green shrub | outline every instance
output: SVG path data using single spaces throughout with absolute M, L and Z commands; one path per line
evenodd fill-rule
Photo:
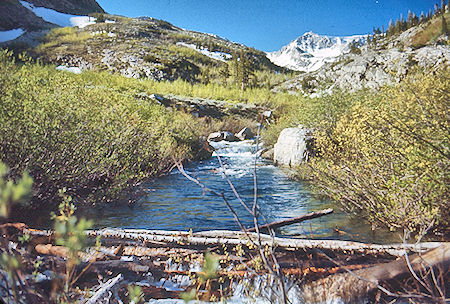
M 312 169 L 316 189 L 341 202 L 347 210 L 393 229 L 406 229 L 423 233 L 431 226 L 441 225 L 445 229 L 448 225 L 449 144 L 450 140 L 449 131 L 448 104 L 450 88 L 448 69 L 435 76 L 422 73 L 410 77 L 400 85 L 386 90 L 379 99 L 354 103 L 350 111 L 341 115 L 334 126 L 320 129 L 317 133 L 316 143 L 322 157 L 313 159 L 310 165 Z
M 199 149 L 199 125 L 187 114 L 169 111 L 152 101 L 138 99 L 131 93 L 138 84 L 112 77 L 116 82 L 109 83 L 101 77 L 107 74 L 89 73 L 78 75 L 56 71 L 53 66 L 46 67 L 36 64 L 28 63 L 16 64 L 11 53 L 0 50 L 0 100 L 0 159 L 12 168 L 12 176 L 24 171 L 28 171 L 35 181 L 34 201 L 50 203 L 58 200 L 57 190 L 66 187 L 69 195 L 77 202 L 86 202 L 93 203 L 117 200 L 124 189 L 129 189 L 144 178 L 160 174 L 171 164 L 172 158 L 183 159 L 193 158 Z

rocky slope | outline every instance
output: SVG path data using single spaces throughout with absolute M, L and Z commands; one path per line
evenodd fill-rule
M 235 56 L 245 56 L 254 70 L 279 71 L 283 69 L 269 61 L 263 52 L 227 40 L 213 35 L 191 31 L 179 28 L 167 22 L 147 17 L 141 18 L 128 18 L 104 14 L 102 20 L 81 29 L 76 27 L 70 32 L 51 32 L 44 43 L 33 50 L 34 56 L 39 57 L 42 61 L 59 65 L 78 67 L 82 70 L 92 69 L 99 70 L 108 70 L 119 73 L 125 76 L 139 78 L 143 77 L 159 80 L 170 80 L 181 79 L 189 81 L 200 81 L 202 77 L 210 77 L 211 71 L 215 70 L 217 74 L 226 65 L 230 64 L 229 73 L 233 72 L 231 65 Z
M 377 36 L 377 43 L 360 47 L 356 52 L 348 53 L 337 57 L 336 61 L 324 64 L 321 68 L 301 74 L 276 87 L 274 91 L 288 91 L 293 93 L 310 94 L 314 96 L 336 89 L 354 91 L 365 88 L 376 89 L 386 84 L 398 83 L 411 71 L 417 68 L 428 69 L 432 71 L 449 65 L 450 59 L 450 47 L 447 35 L 440 35 L 440 17 L 431 20 L 426 23 L 412 28 L 394 37 Z M 445 19 L 450 20 L 448 11 Z M 426 38 L 426 43 L 418 42 Z M 432 33 L 433 28 L 436 33 Z
M 238 64 L 244 61 L 237 58 L 243 57 L 250 70 L 281 71 L 286 70 L 275 65 L 267 58 L 265 53 L 227 40 L 214 35 L 191 31 L 179 28 L 167 22 L 148 17 L 132 18 L 105 14 L 94 0 L 83 0 L 78 7 L 68 0 L 60 2 L 55 0 L 46 3 L 46 7 L 38 7 L 44 3 L 38 0 L 28 2 L 11 0 L 9 10 L 15 10 L 12 16 L 26 16 L 19 22 L 16 18 L 8 19 L 6 15 L 0 16 L 0 24 L 4 30 L 14 29 L 25 30 L 25 34 L 14 40 L 2 43 L 10 48 L 15 48 L 18 44 L 20 52 L 24 49 L 43 62 L 69 67 L 75 67 L 79 70 L 108 70 L 130 77 L 160 80 L 172 80 L 181 79 L 193 82 L 200 81 L 208 84 L 210 78 L 221 79 L 233 72 L 233 63 Z M 44 38 L 38 36 L 48 33 L 44 31 L 57 26 L 71 26 L 73 29 L 53 30 Z M 78 16 L 90 12 L 96 12 L 88 17 Z M 14 34 L 4 32 L 4 36 Z
M 25 31 L 33 31 L 51 28 L 55 26 L 54 24 L 37 15 L 28 9 L 18 0 L 5 0 L 0 2 L 0 31 L 6 31 L 20 28 Z M 61 13 L 76 15 L 87 15 L 93 13 L 104 13 L 104 11 L 95 0 L 27 0 L 27 2 L 37 7 L 53 9 L 54 10 Z
M 307 72 L 316 71 L 326 63 L 335 61 L 337 57 L 350 51 L 353 44 L 363 46 L 366 42 L 366 38 L 362 35 L 358 35 L 343 37 L 336 37 L 319 35 L 312 32 L 307 32 L 291 42 L 280 50 L 275 52 L 271 52 L 267 53 L 267 57 L 274 63 L 280 66 L 294 70 Z

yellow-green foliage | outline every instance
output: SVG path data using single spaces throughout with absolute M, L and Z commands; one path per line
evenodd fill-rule
M 16 64 L 11 54 L 5 51 L 0 51 L 0 82 L 2 89 L 0 93 L 0 159 L 10 166 L 16 173 L 27 170 L 35 180 L 36 196 L 41 201 L 57 197 L 57 190 L 67 186 L 68 192 L 77 202 L 82 201 L 96 202 L 117 199 L 122 190 L 146 177 L 158 174 L 170 165 L 172 158 L 182 159 L 191 158 L 198 152 L 199 125 L 189 115 L 170 111 L 150 100 L 137 99 L 130 91 L 133 87 L 128 86 L 128 82 L 121 83 L 116 76 L 117 82 L 108 83 L 108 79 L 100 81 L 102 74 L 96 76 L 92 73 L 85 75 L 76 75 L 64 72 L 58 72 L 54 68 L 28 63 Z
M 423 46 L 432 42 L 438 37 L 442 34 L 442 16 L 437 16 L 432 19 L 425 25 L 424 29 L 418 32 L 412 39 L 411 46 L 418 47 Z M 450 14 L 448 11 L 444 16 L 447 26 L 450 24 Z
M 9 173 L 9 171 L 6 165 L 0 161 L 0 218 L 8 216 L 11 205 L 25 201 L 31 191 L 31 187 L 33 182 L 31 178 L 25 173 L 20 180 L 16 183 L 6 178 Z M 17 295 L 16 288 L 18 285 L 19 279 L 17 271 L 22 267 L 17 257 L 6 250 L 7 244 L 7 239 L 2 236 L 0 243 L 0 268 L 5 271 L 10 281 L 12 294 L 14 295 L 14 300 L 17 300 Z
M 281 130 L 285 128 L 298 126 L 300 124 L 305 127 L 319 129 L 329 129 L 333 127 L 344 113 L 348 112 L 352 105 L 358 102 L 364 102 L 372 98 L 377 98 L 374 93 L 367 91 L 359 91 L 355 93 L 347 93 L 339 91 L 332 94 L 318 98 L 300 97 L 290 96 L 283 101 L 278 103 L 280 106 L 277 112 L 278 118 L 276 122 L 268 126 L 263 133 L 264 142 L 270 146 L 276 142 Z
M 91 38 L 91 35 L 89 31 L 81 31 L 72 27 L 65 27 L 63 28 L 55 28 L 50 31 L 45 37 L 44 42 L 37 47 L 38 52 L 43 52 L 47 49 L 64 44 L 81 44 L 85 41 Z
M 58 192 L 63 200 L 59 206 L 59 215 L 57 216 L 53 214 L 55 221 L 55 243 L 66 248 L 68 251 L 66 266 L 65 291 L 67 292 L 74 282 L 75 266 L 79 264 L 80 260 L 78 255 L 81 250 L 85 249 L 87 242 L 87 236 L 84 231 L 91 228 L 93 224 L 91 220 L 85 220 L 83 217 L 79 222 L 73 214 L 76 209 L 72 202 L 72 198 L 66 194 L 66 189 L 64 188 Z
M 7 167 L 4 163 L 0 162 L 0 217 L 8 217 L 9 211 L 12 204 L 21 203 L 28 196 L 31 189 L 32 183 L 32 178 L 26 173 L 24 173 L 21 179 L 16 183 L 11 180 L 6 180 L 6 176 L 8 175 L 9 171 Z
M 284 105 L 290 103 L 297 103 L 297 97 L 286 93 L 280 93 L 276 94 L 265 88 L 250 88 L 243 90 L 236 87 L 229 87 L 218 84 L 211 83 L 207 84 L 193 84 L 189 82 L 181 80 L 169 81 L 157 81 L 145 79 L 131 79 L 116 75 L 112 75 L 106 72 L 102 73 L 92 72 L 86 71 L 79 76 L 85 81 L 100 86 L 107 86 L 114 90 L 121 92 L 145 92 L 150 94 L 154 93 L 159 94 L 172 94 L 176 95 L 221 100 L 233 103 L 243 102 L 244 103 L 266 103 L 268 100 L 274 107 Z
M 342 202 L 348 210 L 365 216 L 372 221 L 381 223 L 393 229 L 401 228 L 423 232 L 431 225 L 440 224 L 444 227 L 448 227 L 448 217 L 449 151 L 450 137 L 448 131 L 450 127 L 449 118 L 450 83 L 448 69 L 434 75 L 427 75 L 422 73 L 412 76 L 397 87 L 387 89 L 382 95 L 382 99 L 355 103 L 349 112 L 341 116 L 334 127 L 322 128 L 317 137 L 317 144 L 321 157 L 313 160 L 311 164 L 317 188 L 333 198 Z

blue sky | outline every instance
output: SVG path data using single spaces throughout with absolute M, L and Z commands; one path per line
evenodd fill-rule
M 409 9 L 419 15 L 421 11 L 427 12 L 436 3 L 440 4 L 441 0 L 310 0 L 224 0 L 220 1 L 210 0 L 134 0 L 130 1 L 116 0 L 98 0 L 99 4 L 109 13 L 132 17 L 147 16 L 168 21 L 177 26 L 191 30 L 216 34 L 222 37 L 265 51 L 277 50 L 305 32 L 312 31 L 316 33 L 336 36 L 341 35 L 366 34 L 372 31 L 373 26 L 379 27 L 383 25 L 387 26 L 390 19 L 396 20 L 402 14 L 406 17 Z

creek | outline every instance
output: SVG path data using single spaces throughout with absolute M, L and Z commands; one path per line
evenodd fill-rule
M 133 208 L 122 206 L 90 211 L 87 216 L 95 219 L 95 228 L 109 227 L 172 230 L 189 230 L 198 231 L 222 229 L 227 230 L 241 230 L 223 200 L 210 193 L 204 193 L 200 187 L 187 179 L 176 169 L 167 175 L 147 182 L 144 186 L 146 193 Z M 270 162 L 258 157 L 256 163 L 258 199 L 259 207 L 268 222 L 285 219 L 331 207 L 335 210 L 333 214 L 301 223 L 283 227 L 275 231 L 277 235 L 304 238 L 352 240 L 377 243 L 389 243 L 398 241 L 398 237 L 385 230 L 372 231 L 370 225 L 364 221 L 350 216 L 339 210 L 339 206 L 330 201 L 313 197 L 306 183 L 289 179 L 287 170 L 275 166 Z M 255 156 L 259 154 L 253 141 L 247 141 L 231 143 L 225 141 L 212 144 L 216 150 L 211 159 L 191 163 L 185 167 L 186 172 L 213 190 L 224 193 L 245 227 L 253 227 L 253 219 L 250 215 L 234 196 L 223 173 L 228 176 L 245 202 L 251 207 L 254 196 L 254 178 Z M 217 156 L 221 157 L 225 168 L 220 167 Z

